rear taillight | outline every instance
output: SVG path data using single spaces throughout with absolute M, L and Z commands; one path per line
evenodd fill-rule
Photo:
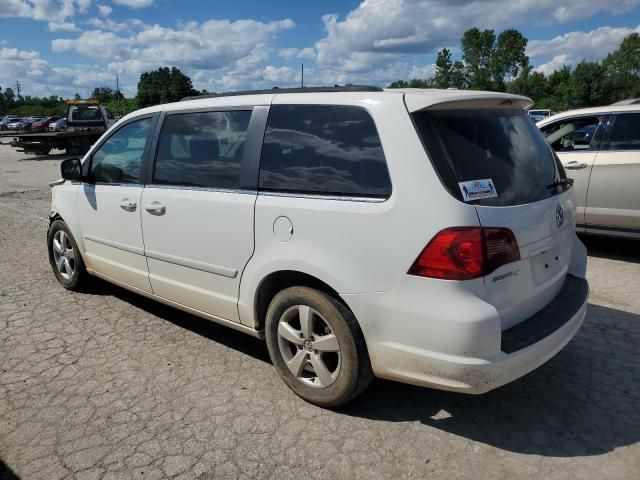
M 407 273 L 411 275 L 451 280 L 465 280 L 485 276 L 505 264 L 520 260 L 519 249 L 514 235 L 511 230 L 505 228 L 491 227 L 454 227 L 445 229 L 436 234 L 415 261 Z

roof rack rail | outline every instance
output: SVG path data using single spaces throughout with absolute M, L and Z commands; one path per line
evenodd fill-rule
M 336 85 L 332 87 L 321 87 L 281 88 L 275 87 L 271 89 L 259 90 L 253 90 L 230 92 L 225 92 L 214 94 L 191 96 L 184 97 L 180 101 L 185 101 L 199 99 L 213 98 L 233 96 L 241 96 L 250 95 L 269 94 L 292 93 L 308 93 L 331 92 L 379 92 L 384 90 L 381 87 L 364 85 L 348 85 L 342 86 Z

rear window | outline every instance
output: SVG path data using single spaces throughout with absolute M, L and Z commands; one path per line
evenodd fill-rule
M 451 194 L 463 202 L 462 182 L 472 182 L 488 179 L 492 180 L 492 197 L 469 201 L 468 203 L 490 206 L 509 206 L 535 202 L 557 194 L 558 190 L 551 185 L 565 175 L 558 167 L 557 159 L 539 130 L 522 111 L 498 109 L 463 109 L 457 110 L 422 111 L 413 114 L 414 121 L 436 171 Z
M 391 193 L 391 184 L 383 151 L 375 125 L 369 113 L 363 108 L 348 106 L 292 105 L 274 105 L 270 109 L 261 157 L 259 186 L 261 190 L 293 192 L 328 195 L 380 197 L 387 198 Z
M 98 121 L 102 120 L 102 115 L 100 111 L 97 107 L 85 107 L 83 108 L 79 107 L 75 107 L 71 112 L 71 119 L 74 121 Z

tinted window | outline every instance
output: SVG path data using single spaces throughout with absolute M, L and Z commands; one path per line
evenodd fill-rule
M 241 161 L 247 131 L 252 111 L 240 111 L 209 112 L 169 115 L 164 123 L 160 137 L 153 180 L 157 184 L 215 188 L 239 188 Z
M 600 118 L 596 117 L 578 117 L 564 120 L 541 128 L 542 131 L 548 142 L 556 152 L 561 152 L 583 150 L 588 150 L 593 146 L 596 132 L 600 123 Z
M 79 121 L 95 121 L 102 120 L 102 115 L 98 107 L 75 107 L 71 112 L 71 119 Z
M 416 124 L 433 164 L 448 190 L 458 199 L 463 200 L 459 182 L 492 179 L 497 197 L 472 200 L 476 204 L 496 206 L 518 205 L 537 201 L 553 195 L 558 190 L 550 187 L 561 176 L 553 153 L 540 132 L 524 112 L 509 110 L 472 109 L 466 110 L 447 110 L 418 112 L 413 114 Z
M 608 150 L 640 150 L 640 114 L 617 114 L 609 142 Z
M 388 197 L 391 192 L 391 184 L 385 159 L 378 134 L 372 119 L 364 109 L 346 106 L 271 106 L 261 157 L 259 188 L 269 190 L 343 195 Z
M 141 163 L 148 133 L 151 123 L 151 119 L 143 119 L 128 124 L 119 129 L 105 141 L 93 155 L 91 167 L 91 174 L 95 181 L 106 183 L 140 183 Z

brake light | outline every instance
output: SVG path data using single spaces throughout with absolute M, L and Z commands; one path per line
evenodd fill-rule
M 465 280 L 485 276 L 505 264 L 520 260 L 520 252 L 513 232 L 509 229 L 496 227 L 455 227 L 445 229 L 436 234 L 420 254 L 408 271 L 409 275 L 451 280 Z

